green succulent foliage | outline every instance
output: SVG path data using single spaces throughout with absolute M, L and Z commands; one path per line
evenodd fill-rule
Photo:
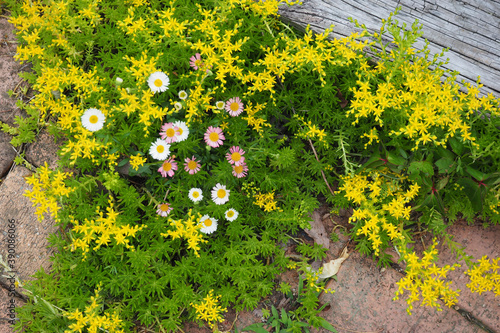
M 426 145 L 415 150 L 412 140 L 391 134 L 390 127 L 399 128 L 403 118 L 394 107 L 384 111 L 382 124 L 372 117 L 354 123 L 350 112 L 357 90 L 362 83 L 374 89 L 381 84 L 402 82 L 408 74 L 399 65 L 416 57 L 410 49 L 422 32 L 417 22 L 409 29 L 390 18 L 382 24 L 399 47 L 393 53 L 381 35 L 375 37 L 382 49 L 378 54 L 387 68 L 376 75 L 371 72 L 361 84 L 358 75 L 372 65 L 358 47 L 345 56 L 339 47 L 333 58 L 318 65 L 312 60 L 303 59 L 281 75 L 273 75 L 272 87 L 264 89 L 256 82 L 234 74 L 217 77 L 222 68 L 209 68 L 194 72 L 188 58 L 209 42 L 216 43 L 227 37 L 213 38 L 216 32 L 227 32 L 232 44 L 245 40 L 236 54 L 218 54 L 254 76 L 267 75 L 269 64 L 262 65 L 271 48 L 284 53 L 295 42 L 314 39 L 310 31 L 302 33 L 286 26 L 271 15 L 258 14 L 247 5 L 235 6 L 229 14 L 230 3 L 223 1 L 150 1 L 146 6 L 137 1 L 102 0 L 97 9 L 98 15 L 93 19 L 83 15 L 91 4 L 87 1 L 69 2 L 54 28 L 67 32 L 59 46 L 51 29 L 30 30 L 37 38 L 21 34 L 20 43 L 27 46 L 34 39 L 44 54 L 30 56 L 34 72 L 24 75 L 27 81 L 36 86 L 39 76 L 67 61 L 87 74 L 95 72 L 104 91 L 85 95 L 73 84 L 63 82 L 46 97 L 54 108 L 63 102 L 83 110 L 95 105 L 109 104 L 105 127 L 91 134 L 92 142 L 109 148 L 105 154 L 66 153 L 85 139 L 57 122 L 63 114 L 51 114 L 40 120 L 40 111 L 30 105 L 24 106 L 29 117 L 15 119 L 15 126 L 2 124 L 2 130 L 14 136 L 12 144 L 16 146 L 33 141 L 42 123 L 52 134 L 69 139 L 61 149 L 61 166 L 78 169 L 65 184 L 73 190 L 70 196 L 58 198 L 60 232 L 51 236 L 50 243 L 58 250 L 52 258 L 51 273 L 40 272 L 26 286 L 32 293 L 29 302 L 19 309 L 16 328 L 29 332 L 63 332 L 71 322 L 62 312 L 85 308 L 98 285 L 102 287 L 102 310 L 113 310 L 123 321 L 124 329 L 132 331 L 139 326 L 151 327 L 157 331 L 177 331 L 185 320 L 199 320 L 192 304 L 213 290 L 222 307 L 232 306 L 236 311 L 253 309 L 276 288 L 274 279 L 290 264 L 281 245 L 301 229 L 309 227 L 310 214 L 323 200 L 340 208 L 350 207 L 350 201 L 333 190 L 342 177 L 372 170 L 384 170 L 395 181 L 412 181 L 421 187 L 413 210 L 422 213 L 419 223 L 439 235 L 447 236 L 443 217 L 455 218 L 459 213 L 471 218 L 478 213 L 498 224 L 500 218 L 496 211 L 500 182 L 498 136 L 499 117 L 486 117 L 482 109 L 468 120 L 477 146 L 451 136 L 444 145 Z M 319 292 L 301 279 L 292 312 L 271 308 L 267 324 L 276 332 L 308 332 L 310 326 L 336 330 L 320 316 Z M 131 69 L 131 58 L 138 59 L 144 55 L 158 58 L 157 67 L 169 72 L 170 84 L 165 92 L 151 95 L 150 102 L 165 113 L 161 117 L 147 116 L 113 109 L 123 102 L 124 91 L 142 102 L 147 97 L 138 94 L 149 89 L 146 83 L 140 84 Z M 148 154 L 163 125 L 193 116 L 189 124 L 189 140 L 172 143 L 172 155 L 178 164 L 174 177 L 159 174 L 165 161 L 155 160 Z M 75 246 L 75 242 L 92 238 L 92 234 L 75 230 L 90 221 L 111 216 L 110 203 L 118 215 L 115 222 L 117 227 L 139 226 L 139 231 L 124 244 L 112 238 L 99 244 L 95 238 L 88 242 L 86 252 Z M 208 27 L 170 36 L 162 35 L 170 26 L 148 21 L 151 26 L 132 32 L 122 24 L 139 24 L 152 15 L 157 21 L 173 7 L 176 17 L 188 20 L 187 27 L 197 25 L 212 9 L 224 18 Z M 190 213 L 199 216 L 208 214 L 218 222 L 216 232 L 204 236 L 197 254 L 187 239 L 168 235 Z M 254 105 L 266 105 L 257 115 L 262 122 L 260 129 L 252 128 L 248 103 L 245 115 L 232 117 L 225 111 L 203 105 L 252 95 Z M 239 178 L 228 161 L 228 149 L 235 145 L 244 149 L 248 174 Z M 223 128 L 226 138 L 222 147 L 209 147 L 203 140 L 209 126 Z M 318 245 L 299 244 L 297 251 L 310 259 L 323 260 L 327 250 Z M 208 103 L 201 100 L 193 107 L 178 98 L 178 91 L 186 90 L 190 96 L 196 95 L 198 88 L 206 92 Z M 223 183 L 230 192 L 230 204 L 219 204 L 211 199 L 213 187 Z M 356 234 L 361 226 L 354 224 L 351 232 L 361 254 L 371 254 L 368 238 Z M 194 156 L 202 169 L 191 176 L 184 171 L 184 161 Z M 27 15 L 25 6 L 13 0 L 8 2 L 14 16 Z M 188 195 L 190 188 L 202 188 L 205 198 L 200 202 L 192 202 Z M 165 201 L 174 208 L 168 217 L 160 216 L 157 209 Z M 368 144 L 366 134 L 378 126 L 379 136 Z M 226 217 L 229 207 L 240 213 L 235 221 Z M 246 329 L 264 333 L 264 324 L 254 324 Z M 137 155 L 147 160 L 136 168 L 132 166 Z M 440 73 L 438 56 L 428 61 Z M 80 126 L 80 114 L 74 113 L 73 127 Z M 291 287 L 282 284 L 279 291 L 289 295 Z M 385 236 L 381 250 L 390 247 L 390 239 Z M 390 257 L 381 254 L 379 263 L 388 264 Z M 181 109 L 172 110 L 175 101 L 181 104 Z M 261 195 L 267 195 L 267 202 L 258 202 Z M 427 60 L 430 54 L 426 48 L 422 54 Z M 200 42 L 187 48 L 187 41 Z M 43 1 L 40 6 L 57 6 Z M 415 223 L 405 220 L 405 228 Z M 320 39 L 314 45 L 327 43 Z

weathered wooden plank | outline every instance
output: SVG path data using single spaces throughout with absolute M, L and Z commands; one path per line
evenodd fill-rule
M 426 38 L 430 43 L 431 53 L 438 53 L 444 48 L 451 49 L 444 55 L 450 62 L 442 67 L 447 69 L 459 71 L 458 82 L 464 81 L 475 83 L 477 76 L 481 77 L 483 95 L 492 92 L 496 97 L 500 97 L 500 0 L 378 0 L 366 1 L 344 0 L 303 0 L 303 4 L 290 7 L 284 6 L 280 8 L 280 14 L 283 19 L 302 29 L 309 25 L 313 31 L 320 32 L 334 24 L 334 30 L 330 37 L 336 38 L 346 36 L 358 30 L 347 18 L 351 17 L 366 25 L 369 31 L 378 31 L 381 25 L 381 20 L 387 18 L 392 11 L 398 6 L 403 7 L 396 18 L 402 25 L 403 21 L 410 27 L 416 18 L 423 26 L 424 36 L 414 45 L 420 50 L 423 46 Z

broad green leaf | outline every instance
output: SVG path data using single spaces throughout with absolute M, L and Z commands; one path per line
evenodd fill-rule
M 388 152 L 387 157 L 388 162 L 392 164 L 399 165 L 404 165 L 406 161 L 407 160 L 402 157 L 397 155 L 396 153 L 392 152 Z
M 121 167 L 125 165 L 129 160 L 129 158 L 126 158 L 122 160 L 118 163 L 117 167 Z
M 437 152 L 436 150 L 437 155 L 444 158 L 448 158 L 452 160 L 456 159 L 455 158 L 455 155 L 449 150 L 439 146 L 438 148 L 437 146 Z
M 408 168 L 408 172 L 412 174 L 414 173 L 418 173 L 422 172 L 430 176 L 431 176 L 435 173 L 434 172 L 432 164 L 426 161 L 413 161 Z
M 258 333 L 270 333 L 264 328 L 264 324 L 262 323 L 254 323 L 256 324 L 252 324 L 242 329 L 242 332 L 248 331 L 252 331 Z
M 454 164 L 455 164 L 454 160 L 447 157 L 443 157 L 435 162 L 435 164 L 438 168 L 438 173 L 448 173 L 452 172 L 455 168 Z
M 464 150 L 464 146 L 463 143 L 458 140 L 457 138 L 453 137 L 449 139 L 449 142 L 454 153 L 455 152 L 457 155 L 461 156 Z
M 473 177 L 478 181 L 482 181 L 489 177 L 488 176 L 488 175 L 469 166 L 466 166 L 466 172 Z
M 337 331 L 334 326 L 327 321 L 323 318 L 318 319 L 320 320 L 321 325 L 323 328 L 328 330 L 332 332 L 337 332 Z
M 463 187 L 464 187 L 464 191 L 467 196 L 471 202 L 472 206 L 475 211 L 481 212 L 482 210 L 482 206 L 483 202 L 481 192 L 480 186 L 470 178 L 462 178 L 457 181 L 457 183 Z
M 440 179 L 436 186 L 436 190 L 439 191 L 445 187 L 449 180 L 449 176 L 445 176 L 447 177 Z
M 357 173 L 367 168 L 371 168 L 372 169 L 377 167 L 382 164 L 383 164 L 383 161 L 380 160 L 381 158 L 380 154 L 377 149 L 377 151 L 357 170 Z

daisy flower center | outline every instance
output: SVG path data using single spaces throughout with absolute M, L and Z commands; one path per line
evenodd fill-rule
M 90 115 L 89 121 L 90 123 L 95 124 L 98 122 L 98 117 L 96 115 L 92 115 L 91 117 Z
M 207 219 L 204 221 L 204 225 L 207 227 L 210 227 L 212 225 L 212 221 L 211 219 Z
M 199 192 L 196 192 L 196 191 L 192 193 L 192 195 L 194 198 L 198 198 L 199 196 Z
M 202 62 L 202 60 L 195 60 L 194 64 L 196 65 L 194 66 L 199 66 L 197 67 L 201 66 Z
M 235 166 L 234 171 L 237 173 L 242 173 L 243 171 L 243 166 L 241 165 L 239 166 Z
M 161 204 L 159 208 L 160 208 L 160 210 L 165 212 L 169 210 L 169 205 L 167 204 Z
M 240 106 L 239 107 L 239 103 L 233 102 L 232 104 L 231 102 L 230 108 L 232 111 L 236 111 L 238 110 Z
M 233 154 L 232 152 L 231 159 L 236 162 L 240 160 L 241 158 L 241 154 L 237 152 L 234 152 Z
M 229 211 L 227 214 L 227 218 L 228 217 L 230 218 L 234 216 L 234 212 L 233 211 Z
M 158 145 L 156 148 L 157 152 L 159 153 L 163 153 L 165 149 L 163 145 Z
M 194 161 L 189 161 L 187 166 L 189 166 L 187 167 L 191 170 L 195 170 L 197 166 L 197 163 Z M 195 193 L 197 193 L 196 191 Z
M 179 127 L 178 129 L 179 133 L 179 135 L 182 135 L 183 133 L 183 129 Z
M 215 132 L 211 132 L 213 133 L 210 133 L 209 138 L 211 141 L 216 142 L 219 140 L 219 134 Z
M 219 189 L 217 192 L 217 197 L 221 199 L 225 197 L 226 195 L 226 190 L 222 189 Z
M 164 162 L 163 165 L 163 169 L 166 171 L 170 171 L 172 168 L 172 164 L 169 162 Z
M 171 128 L 169 128 L 167 129 L 165 135 L 166 133 L 167 137 L 174 137 L 175 135 L 175 129 Z
M 163 84 L 163 83 L 161 79 L 157 79 L 154 81 L 154 85 L 157 87 L 161 87 Z

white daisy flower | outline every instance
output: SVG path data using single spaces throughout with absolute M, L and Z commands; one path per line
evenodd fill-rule
M 227 190 L 225 185 L 221 185 L 219 182 L 212 190 L 211 193 L 212 199 L 217 205 L 221 205 L 226 203 L 229 199 L 230 190 Z
M 217 109 L 221 110 L 224 109 L 225 105 L 225 102 L 223 101 L 217 101 L 216 104 Z
M 217 224 L 218 220 L 207 215 L 205 215 L 200 219 L 200 223 L 202 226 L 203 227 L 199 230 L 202 232 L 206 234 L 210 234 L 217 230 Z
M 153 93 L 162 92 L 166 91 L 168 88 L 169 82 L 169 78 L 165 73 L 161 72 L 156 72 L 152 74 L 151 74 L 148 79 L 148 84 Z
M 180 111 L 182 108 L 182 104 L 179 102 L 175 102 L 174 105 L 174 109 L 175 107 L 176 111 Z
M 202 200 L 203 198 L 202 190 L 198 188 L 191 188 L 188 194 L 189 199 L 194 202 L 198 202 Z
M 170 154 L 170 144 L 169 144 L 164 140 L 160 138 L 158 138 L 155 142 L 151 144 L 151 146 L 149 150 L 150 155 L 154 158 L 162 161 L 167 159 Z
M 189 129 L 184 121 L 177 121 L 172 124 L 177 127 L 178 127 L 177 142 L 180 142 L 186 140 L 189 134 Z
M 225 212 L 225 217 L 228 221 L 232 222 L 233 221 L 238 217 L 239 213 L 235 210 L 232 208 Z
M 188 96 L 187 92 L 183 90 L 181 90 L 178 94 L 178 95 L 181 100 L 185 100 Z
M 102 129 L 103 125 L 105 121 L 105 117 L 103 113 L 99 110 L 94 108 L 88 108 L 81 117 L 82 126 L 88 130 L 93 132 Z

